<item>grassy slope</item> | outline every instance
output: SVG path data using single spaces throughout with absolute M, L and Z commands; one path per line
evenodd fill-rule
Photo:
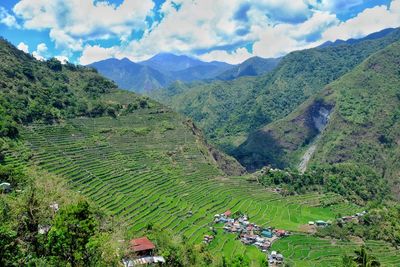
M 183 234 L 188 237 L 190 242 L 200 242 L 204 233 L 208 233 L 208 223 L 213 219 L 213 215 L 224 211 L 229 208 L 233 211 L 239 210 L 249 214 L 251 220 L 259 224 L 268 225 L 295 231 L 303 224 L 311 220 L 321 219 L 325 220 L 332 219 L 338 214 L 352 214 L 360 209 L 334 194 L 325 195 L 311 194 L 284 198 L 277 194 L 272 193 L 246 181 L 241 177 L 226 177 L 210 157 L 208 149 L 199 138 L 181 117 L 158 104 L 150 101 L 149 107 L 135 110 L 130 113 L 119 112 L 117 117 L 105 116 L 96 118 L 80 117 L 64 108 L 58 110 L 65 115 L 58 117 L 58 123 L 48 124 L 38 121 L 20 127 L 21 139 L 29 149 L 21 151 L 11 146 L 4 151 L 6 164 L 27 165 L 34 166 L 66 179 L 71 188 L 87 196 L 111 214 L 118 216 L 129 224 L 133 233 L 143 230 L 149 223 Z M 85 69 L 62 71 L 70 80 L 68 87 L 72 92 L 71 101 L 73 96 L 89 101 L 97 101 L 125 106 L 139 99 L 136 95 L 116 90 L 112 88 L 93 97 L 83 90 L 88 82 L 87 77 L 98 77 L 96 73 Z M 244 254 L 250 256 L 255 266 L 262 254 L 253 248 L 243 246 L 231 237 L 221 234 L 212 250 L 219 255 Z M 25 81 L 27 91 L 18 91 L 18 78 L 6 80 L 8 89 L 1 92 L 5 98 L 19 94 L 23 97 L 33 88 L 40 89 L 47 88 L 52 96 L 52 86 L 47 87 L 37 80 L 30 82 L 20 75 L 20 80 Z M 46 82 L 56 81 L 59 74 L 51 72 L 46 65 L 21 54 L 16 50 L 11 50 L 19 57 L 25 57 L 19 64 L 30 64 L 34 71 L 40 70 L 46 78 Z M 339 202 L 329 207 L 323 207 L 322 203 L 331 202 Z M 35 95 L 35 99 L 41 99 L 45 95 Z M 193 216 L 187 217 L 188 211 L 193 211 Z M 17 73 L 22 66 L 15 65 Z
M 395 192 L 399 192 L 397 177 L 399 176 L 400 166 L 397 160 L 400 154 L 398 146 L 400 133 L 399 116 L 400 93 L 399 89 L 400 79 L 399 75 L 400 69 L 400 43 L 398 42 L 373 55 L 347 75 L 329 85 L 320 95 L 306 102 L 294 112 L 285 118 L 269 125 L 252 135 L 245 145 L 259 148 L 262 140 L 259 136 L 270 136 L 272 148 L 277 148 L 280 154 L 278 158 L 290 159 L 284 163 L 288 166 L 297 167 L 299 155 L 310 145 L 303 141 L 307 139 L 311 140 L 317 135 L 310 123 L 309 111 L 318 101 L 327 105 L 334 105 L 329 124 L 322 134 L 321 139 L 317 141 L 317 149 L 310 164 L 348 162 L 358 164 L 365 164 L 371 166 L 380 174 L 390 179 L 397 185 L 393 188 Z M 259 154 L 272 156 L 272 163 L 276 154 L 272 153 L 269 146 L 264 148 Z
M 373 40 L 367 40 L 351 45 L 345 44 L 332 47 L 318 48 L 294 52 L 284 57 L 278 66 L 273 72 L 257 78 L 243 78 L 227 82 L 215 82 L 207 84 L 197 84 L 177 89 L 173 86 L 159 95 L 157 99 L 171 106 L 175 109 L 193 118 L 204 131 L 207 136 L 226 151 L 230 152 L 242 142 L 244 136 L 263 125 L 284 117 L 296 108 L 309 97 L 322 90 L 324 86 L 335 80 L 352 69 L 373 53 L 400 39 L 400 29 L 382 38 Z
M 191 131 L 173 112 L 157 113 L 157 109 L 148 109 L 115 119 L 106 117 L 92 119 L 86 118 L 72 119 L 63 124 L 53 126 L 38 124 L 25 128 L 22 135 L 34 152 L 33 163 L 44 169 L 62 176 L 68 180 L 72 188 L 81 192 L 112 214 L 119 216 L 129 224 L 133 232 L 141 231 L 150 223 L 188 236 L 190 242 L 200 242 L 215 214 L 222 212 L 229 208 L 233 211 L 240 210 L 249 214 L 254 222 L 297 231 L 299 226 L 315 219 L 333 219 L 337 213 L 352 214 L 360 208 L 345 202 L 324 208 L 320 202 L 342 199 L 335 195 L 321 195 L 313 194 L 283 198 L 246 181 L 241 177 L 225 177 L 202 152 L 203 148 Z M 212 250 L 219 255 L 237 252 L 244 253 L 253 259 L 261 256 L 259 252 L 233 241 L 234 236 L 221 234 Z M 192 211 L 194 216 L 188 217 L 188 211 Z

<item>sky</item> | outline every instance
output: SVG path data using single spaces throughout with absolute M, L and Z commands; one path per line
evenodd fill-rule
M 55 57 L 60 60 L 84 65 L 111 57 L 120 58 L 126 57 L 135 62 L 145 60 L 161 52 L 187 55 L 206 61 L 216 60 L 236 64 L 256 55 L 265 58 L 282 56 L 292 51 L 315 47 L 325 42 L 339 39 L 360 38 L 377 31 L 387 28 L 400 26 L 400 0 L 169 0 L 0 0 L 0 35 L 24 51 L 41 60 Z

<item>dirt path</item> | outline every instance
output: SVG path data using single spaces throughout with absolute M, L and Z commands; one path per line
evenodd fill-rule
M 300 163 L 298 167 L 298 170 L 302 173 L 304 173 L 306 171 L 308 163 L 310 160 L 316 149 L 316 144 L 314 143 L 309 147 L 303 156 Z

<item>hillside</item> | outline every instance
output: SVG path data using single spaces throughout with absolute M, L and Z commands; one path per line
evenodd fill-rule
M 121 88 L 143 94 L 148 94 L 153 91 L 169 85 L 178 80 L 186 82 L 190 82 L 198 80 L 204 80 L 215 79 L 215 77 L 233 67 L 232 65 L 226 63 L 214 61 L 212 62 L 205 62 L 183 55 L 179 56 L 167 53 L 161 53 L 145 61 L 135 63 L 126 58 L 120 60 L 112 58 L 90 64 L 89 66 L 98 70 L 101 74 L 115 82 Z
M 217 76 L 216 78 L 222 80 L 231 80 L 236 79 L 243 76 L 256 76 L 264 74 L 273 70 L 277 66 L 280 61 L 280 58 L 272 58 L 266 59 L 259 57 L 252 57 L 230 69 Z
M 1 181 L 10 182 L 13 188 L 19 189 L 0 195 L 1 215 L 9 214 L 12 209 L 12 216 L 0 216 L 1 244 L 7 248 L 6 254 L 2 254 L 1 262 L 12 259 L 21 265 L 36 264 L 51 266 L 75 259 L 72 264 L 104 264 L 109 267 L 123 256 L 115 246 L 115 241 L 147 234 L 157 240 L 158 250 L 170 262 L 180 262 L 181 266 L 191 266 L 179 260 L 185 257 L 192 258 L 198 249 L 207 254 L 211 265 L 220 266 L 222 255 L 230 260 L 238 256 L 247 258 L 252 266 L 260 266 L 266 255 L 254 246 L 245 246 L 231 234 L 224 234 L 218 229 L 216 238 L 210 246 L 200 245 L 205 234 L 210 234 L 209 225 L 213 220 L 215 214 L 229 210 L 246 213 L 256 224 L 281 228 L 298 233 L 309 220 L 332 220 L 339 214 L 353 214 L 362 208 L 333 193 L 294 195 L 285 197 L 239 176 L 227 176 L 244 172 L 234 160 L 217 151 L 205 142 L 199 129 L 190 121 L 154 101 L 117 89 L 115 85 L 88 68 L 71 65 L 62 65 L 57 61 L 40 62 L 18 50 L 5 41 L 0 41 L 1 56 L 2 108 L 10 112 L 10 116 L 0 118 L 8 131 L 2 131 L 0 165 Z M 354 248 L 358 245 L 347 240 L 336 245 L 324 244 L 328 249 L 319 252 L 319 257 L 304 258 L 293 255 L 289 248 L 279 248 L 289 262 L 306 265 L 311 260 L 325 266 L 340 262 L 346 248 Z M 68 187 L 64 193 L 40 191 L 39 195 L 32 195 L 16 174 L 8 170 L 37 170 L 37 174 L 26 176 L 39 182 L 38 188 L 54 188 L 47 178 L 41 182 L 37 176 L 45 178 L 48 174 L 58 182 L 57 190 Z M 25 212 L 25 200 L 38 212 L 36 202 L 45 210 L 56 198 L 63 211 L 52 219 L 50 210 L 42 222 L 50 225 L 49 234 L 38 234 L 39 221 L 30 224 L 34 218 L 28 216 L 33 211 Z M 67 249 L 70 231 L 63 232 L 69 220 L 73 220 L 74 230 L 81 231 L 81 227 L 88 225 L 90 234 L 97 238 L 78 243 L 84 254 L 71 254 L 71 248 Z M 388 255 L 384 260 L 389 266 L 399 262 L 396 252 L 382 240 L 375 246 Z M 86 204 L 63 207 L 64 199 L 74 198 L 75 192 L 81 194 L 94 204 L 90 210 Z M 294 234 L 292 239 L 274 242 L 274 246 L 284 246 L 288 242 L 298 247 L 302 235 Z M 165 245 L 166 240 L 176 241 L 179 235 L 183 235 L 184 245 L 179 245 L 179 255 L 169 253 L 178 249 L 177 245 Z M 308 240 L 309 244 L 307 249 L 327 241 L 314 237 Z M 124 235 L 110 235 L 116 226 L 129 232 Z M 22 250 L 16 259 L 15 245 Z M 64 93 L 60 94 L 58 89 L 62 84 Z M 102 218 L 99 209 L 107 219 L 96 222 Z M 85 220 L 84 225 L 77 224 L 77 220 Z M 174 238 L 166 236 L 170 230 Z M 149 232 L 153 228 L 161 231 Z M 29 218 L 22 221 L 18 218 Z
M 400 84 L 400 43 L 397 42 L 371 56 L 359 66 L 341 78 L 327 86 L 319 95 L 309 100 L 292 113 L 283 119 L 270 124 L 251 135 L 248 139 L 239 149 L 243 154 L 242 161 L 251 162 L 257 158 L 261 160 L 253 166 L 259 166 L 267 164 L 296 168 L 300 162 L 302 155 L 312 148 L 309 165 L 348 163 L 356 164 L 361 168 L 372 168 L 379 175 L 392 182 L 392 190 L 396 193 L 400 192 L 398 177 L 400 170 L 400 166 L 396 159 L 400 156 L 398 147 L 400 132 L 399 118 L 400 92 L 398 85 Z M 321 116 L 324 112 L 327 119 L 322 124 Z
M 282 58 L 278 66 L 271 72 L 260 77 L 245 77 L 232 81 L 218 81 L 206 84 L 180 85 L 178 89 L 171 86 L 154 97 L 178 111 L 192 118 L 204 131 L 207 137 L 230 154 L 245 140 L 248 134 L 260 127 L 284 117 L 290 113 L 307 99 L 319 92 L 328 84 L 351 70 L 369 56 L 375 52 L 400 39 L 400 30 L 396 29 L 383 37 L 375 39 L 361 41 L 354 44 L 345 44 L 334 46 L 293 52 Z
M 159 71 L 152 68 L 148 66 L 144 66 L 133 62 L 126 58 L 120 60 L 116 59 L 108 59 L 90 64 L 89 66 L 97 69 L 99 73 L 112 80 L 118 83 L 118 85 L 120 88 L 133 90 L 138 93 L 141 93 L 163 87 L 170 82 L 168 77 Z

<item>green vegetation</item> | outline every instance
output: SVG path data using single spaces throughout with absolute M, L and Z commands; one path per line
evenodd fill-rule
M 354 44 L 343 44 L 338 46 L 317 48 L 291 53 L 284 57 L 276 69 L 270 73 L 256 78 L 241 78 L 233 81 L 223 82 L 219 81 L 205 84 L 184 85 L 180 83 L 175 84 L 155 95 L 156 99 L 170 106 L 176 110 L 192 118 L 204 131 L 207 137 L 221 148 L 233 155 L 242 155 L 241 151 L 234 151 L 245 139 L 248 134 L 262 126 L 282 118 L 294 110 L 308 98 L 323 90 L 324 86 L 332 82 L 348 72 L 373 53 L 400 39 L 400 31 L 397 30 L 382 38 L 373 40 L 367 40 Z M 241 162 L 249 169 L 253 168 L 251 160 Z M 251 150 L 247 154 L 257 153 L 257 150 Z
M 19 171 L 18 178 L 24 182 L 23 190 L 14 190 L 8 194 L 0 194 L 0 234 L 1 238 L 0 261 L 0 266 L 68 266 L 86 266 L 91 265 L 102 266 L 111 266 L 119 261 L 119 257 L 115 254 L 116 250 L 107 250 L 106 247 L 116 247 L 115 240 L 117 233 L 109 227 L 109 219 L 105 214 L 95 210 L 93 204 L 89 204 L 83 197 L 67 189 L 66 183 L 58 177 L 23 165 L 14 165 L 13 168 Z M 57 211 L 50 207 L 56 202 L 61 209 Z M 102 243 L 95 242 L 102 237 Z
M 327 239 L 320 239 L 315 237 L 303 235 L 297 235 L 279 240 L 272 245 L 272 249 L 280 252 L 284 255 L 289 255 L 286 261 L 289 265 L 294 267 L 311 266 L 325 267 L 338 266 L 349 266 L 344 264 L 343 259 L 344 255 L 350 256 L 352 259 L 356 257 L 355 251 L 359 251 L 361 245 L 355 242 Z M 381 266 L 388 266 L 392 267 L 399 266 L 400 262 L 398 255 L 398 250 L 393 247 L 388 246 L 387 243 L 380 241 L 368 241 L 364 243 L 368 250 L 368 255 L 373 256 L 381 263 Z
M 324 237 L 329 236 L 337 239 L 346 240 L 350 237 L 355 236 L 368 240 L 383 240 L 392 244 L 395 248 L 400 248 L 400 207 L 398 203 L 391 203 L 391 202 L 384 205 L 379 205 L 376 207 L 372 207 L 367 214 L 358 219 L 358 223 L 351 222 L 349 223 L 344 223 L 340 220 L 335 221 L 332 225 L 318 231 L 318 236 Z
M 68 118 L 79 116 L 86 116 L 95 117 L 105 115 L 116 117 L 121 113 L 125 113 L 140 108 L 147 108 L 151 103 L 144 97 L 130 97 L 132 101 L 128 106 L 123 106 L 117 102 L 105 101 L 102 97 L 117 91 L 117 85 L 97 74 L 96 70 L 70 64 L 62 65 L 57 59 L 52 59 L 46 62 L 35 61 L 31 56 L 20 51 L 1 38 L 0 43 L 0 83 L 1 87 L 0 94 L 0 115 L 2 119 L 0 123 L 0 137 L 8 137 L 15 138 L 18 134 L 18 123 L 26 124 L 39 120 L 49 124 Z
M 373 191 L 366 183 L 358 188 L 352 187 L 354 175 L 363 176 L 365 172 L 350 168 L 344 193 L 339 182 L 329 193 L 311 192 L 301 195 L 283 196 L 254 182 L 253 176 L 226 175 L 243 171 L 236 161 L 211 147 L 204 139 L 201 132 L 193 123 L 155 102 L 128 92 L 118 91 L 113 84 L 89 69 L 70 65 L 61 65 L 55 60 L 40 62 L 1 41 L 0 81 L 5 85 L 1 92 L 1 107 L 10 112 L 10 117 L 1 117 L 2 125 L 11 125 L 5 133 L 10 133 L 13 126 L 19 135 L 3 134 L 0 139 L 0 179 L 11 184 L 11 192 L 2 192 L 0 199 L 0 265 L 13 266 L 115 266 L 128 251 L 124 241 L 147 234 L 157 245 L 157 252 L 166 257 L 168 265 L 185 266 L 207 264 L 221 266 L 265 266 L 265 255 L 255 247 L 245 246 L 231 235 L 217 230 L 216 236 L 209 246 L 200 245 L 204 235 L 209 234 L 214 215 L 230 209 L 233 213 L 241 211 L 259 225 L 280 228 L 294 232 L 291 237 L 274 243 L 290 262 L 309 267 L 314 262 L 326 263 L 339 260 L 347 248 L 356 249 L 356 244 L 342 241 L 338 247 L 329 240 L 307 236 L 305 241 L 300 233 L 309 220 L 332 220 L 342 214 L 353 214 L 364 209 L 346 200 L 343 196 L 356 200 L 380 196 L 381 191 Z M 309 258 L 296 255 L 291 249 L 303 243 L 311 247 L 323 243 L 326 248 L 317 255 Z M 392 247 L 380 241 L 378 248 L 386 254 L 378 259 L 383 263 L 400 262 Z M 56 202 L 61 209 L 56 212 L 49 206 Z M 24 90 L 18 90 L 20 83 L 26 83 Z M 64 97 L 63 105 L 54 104 Z M 337 171 L 337 177 L 348 174 Z
M 296 168 L 301 154 L 308 148 L 314 144 L 315 150 L 309 164 L 309 168 L 332 170 L 344 163 L 357 169 L 369 171 L 377 189 L 384 189 L 379 177 L 388 181 L 395 196 L 400 191 L 397 177 L 400 167 L 397 159 L 400 151 L 397 144 L 400 133 L 399 118 L 399 83 L 399 43 L 397 42 L 370 57 L 359 66 L 349 73 L 331 84 L 318 96 L 308 101 L 297 110 L 284 119 L 269 125 L 251 136 L 245 146 L 252 146 L 261 145 L 258 141 L 257 136 L 271 136 L 274 145 L 281 154 L 269 153 L 269 157 L 285 158 L 284 167 Z M 311 112 L 318 101 L 333 107 L 330 116 L 329 122 L 318 139 L 313 120 L 315 113 Z M 267 146 L 263 150 L 259 150 L 260 157 L 269 150 Z M 356 183 L 364 181 L 371 183 L 364 179 L 355 179 Z M 326 164 L 335 164 L 330 168 Z M 342 186 L 346 183 L 341 180 Z
M 271 169 L 267 169 L 257 176 L 257 180 L 263 185 L 269 187 L 275 186 L 282 187 L 282 193 L 286 195 L 299 194 L 303 194 L 309 192 L 319 192 L 324 193 L 331 192 L 339 194 L 343 196 L 354 203 L 362 205 L 371 200 L 378 202 L 386 198 L 391 194 L 386 180 L 376 174 L 373 170 L 366 168 L 360 168 L 356 165 L 343 163 L 332 165 L 322 165 L 315 167 L 303 174 L 297 171 Z

